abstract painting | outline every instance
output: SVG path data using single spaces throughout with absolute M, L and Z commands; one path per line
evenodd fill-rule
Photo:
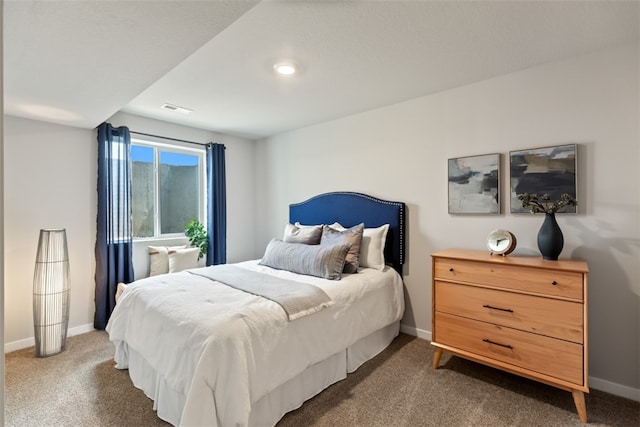
M 454 158 L 448 160 L 448 213 L 453 214 L 500 214 L 499 184 L 500 170 L 500 154 L 488 154 L 475 156 Z
M 577 159 L 577 148 L 576 144 L 565 145 L 515 151 L 510 152 L 510 207 L 511 213 L 522 213 L 529 212 L 528 208 L 523 207 L 517 196 L 523 193 L 536 194 L 540 197 L 544 194 L 550 194 L 552 200 L 559 200 L 564 192 L 575 199 L 577 195 L 576 181 Z M 576 213 L 576 206 L 568 206 L 561 212 Z

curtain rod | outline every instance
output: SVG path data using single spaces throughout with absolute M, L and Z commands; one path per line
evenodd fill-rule
M 205 146 L 208 144 L 206 143 L 202 143 L 185 140 L 168 137 L 157 135 L 139 132 L 134 131 L 130 130 L 131 135 L 132 134 L 141 135 L 145 136 L 158 138 L 168 140 L 185 143 L 197 145 L 201 146 Z

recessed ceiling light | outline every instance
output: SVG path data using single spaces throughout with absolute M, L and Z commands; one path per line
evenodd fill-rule
M 167 103 L 166 103 L 162 105 L 162 108 L 167 110 L 184 114 L 189 114 L 194 111 L 194 110 L 183 107 L 182 107 Z
M 277 63 L 274 65 L 274 69 L 278 74 L 285 75 L 291 75 L 295 73 L 297 69 L 296 65 L 294 63 L 288 62 L 279 62 L 281 63 Z

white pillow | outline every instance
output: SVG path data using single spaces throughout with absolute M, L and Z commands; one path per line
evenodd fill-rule
M 172 246 L 168 247 L 164 246 L 148 246 L 149 260 L 149 276 L 153 276 L 161 274 L 165 274 L 169 272 L 169 261 L 168 252 L 171 250 L 175 250 L 182 249 L 186 248 L 186 245 L 181 245 L 177 246 Z
M 360 258 L 360 262 L 363 267 L 368 267 L 380 270 L 384 270 L 385 266 L 385 259 L 384 254 L 387 232 L 388 234 L 389 224 L 385 224 L 380 227 L 365 229 L 363 233 L 363 238 L 361 246 Z
M 186 248 L 182 249 L 171 250 L 168 252 L 169 268 L 169 273 L 173 273 L 181 271 L 187 269 L 199 267 L 198 262 L 199 248 Z
M 365 228 L 360 248 L 360 267 L 367 267 L 379 270 L 384 270 L 385 266 L 384 249 L 385 249 L 386 237 L 389 228 L 389 224 L 385 224 L 376 228 Z M 345 228 L 337 222 L 329 226 L 340 231 L 345 230 Z

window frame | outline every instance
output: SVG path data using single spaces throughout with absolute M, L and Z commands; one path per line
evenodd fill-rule
M 153 156 L 153 164 L 154 178 L 153 182 L 154 200 L 154 229 L 153 236 L 141 237 L 132 236 L 133 241 L 144 241 L 167 240 L 181 237 L 185 237 L 184 232 L 161 234 L 161 210 L 160 201 L 161 197 L 160 188 L 160 152 L 168 152 L 180 154 L 193 155 L 198 156 L 198 169 L 197 173 L 198 177 L 198 220 L 203 224 L 206 230 L 206 210 L 207 202 L 206 179 L 206 147 L 199 148 L 189 147 L 182 145 L 165 143 L 137 138 L 131 138 L 131 145 L 153 148 L 154 151 Z

